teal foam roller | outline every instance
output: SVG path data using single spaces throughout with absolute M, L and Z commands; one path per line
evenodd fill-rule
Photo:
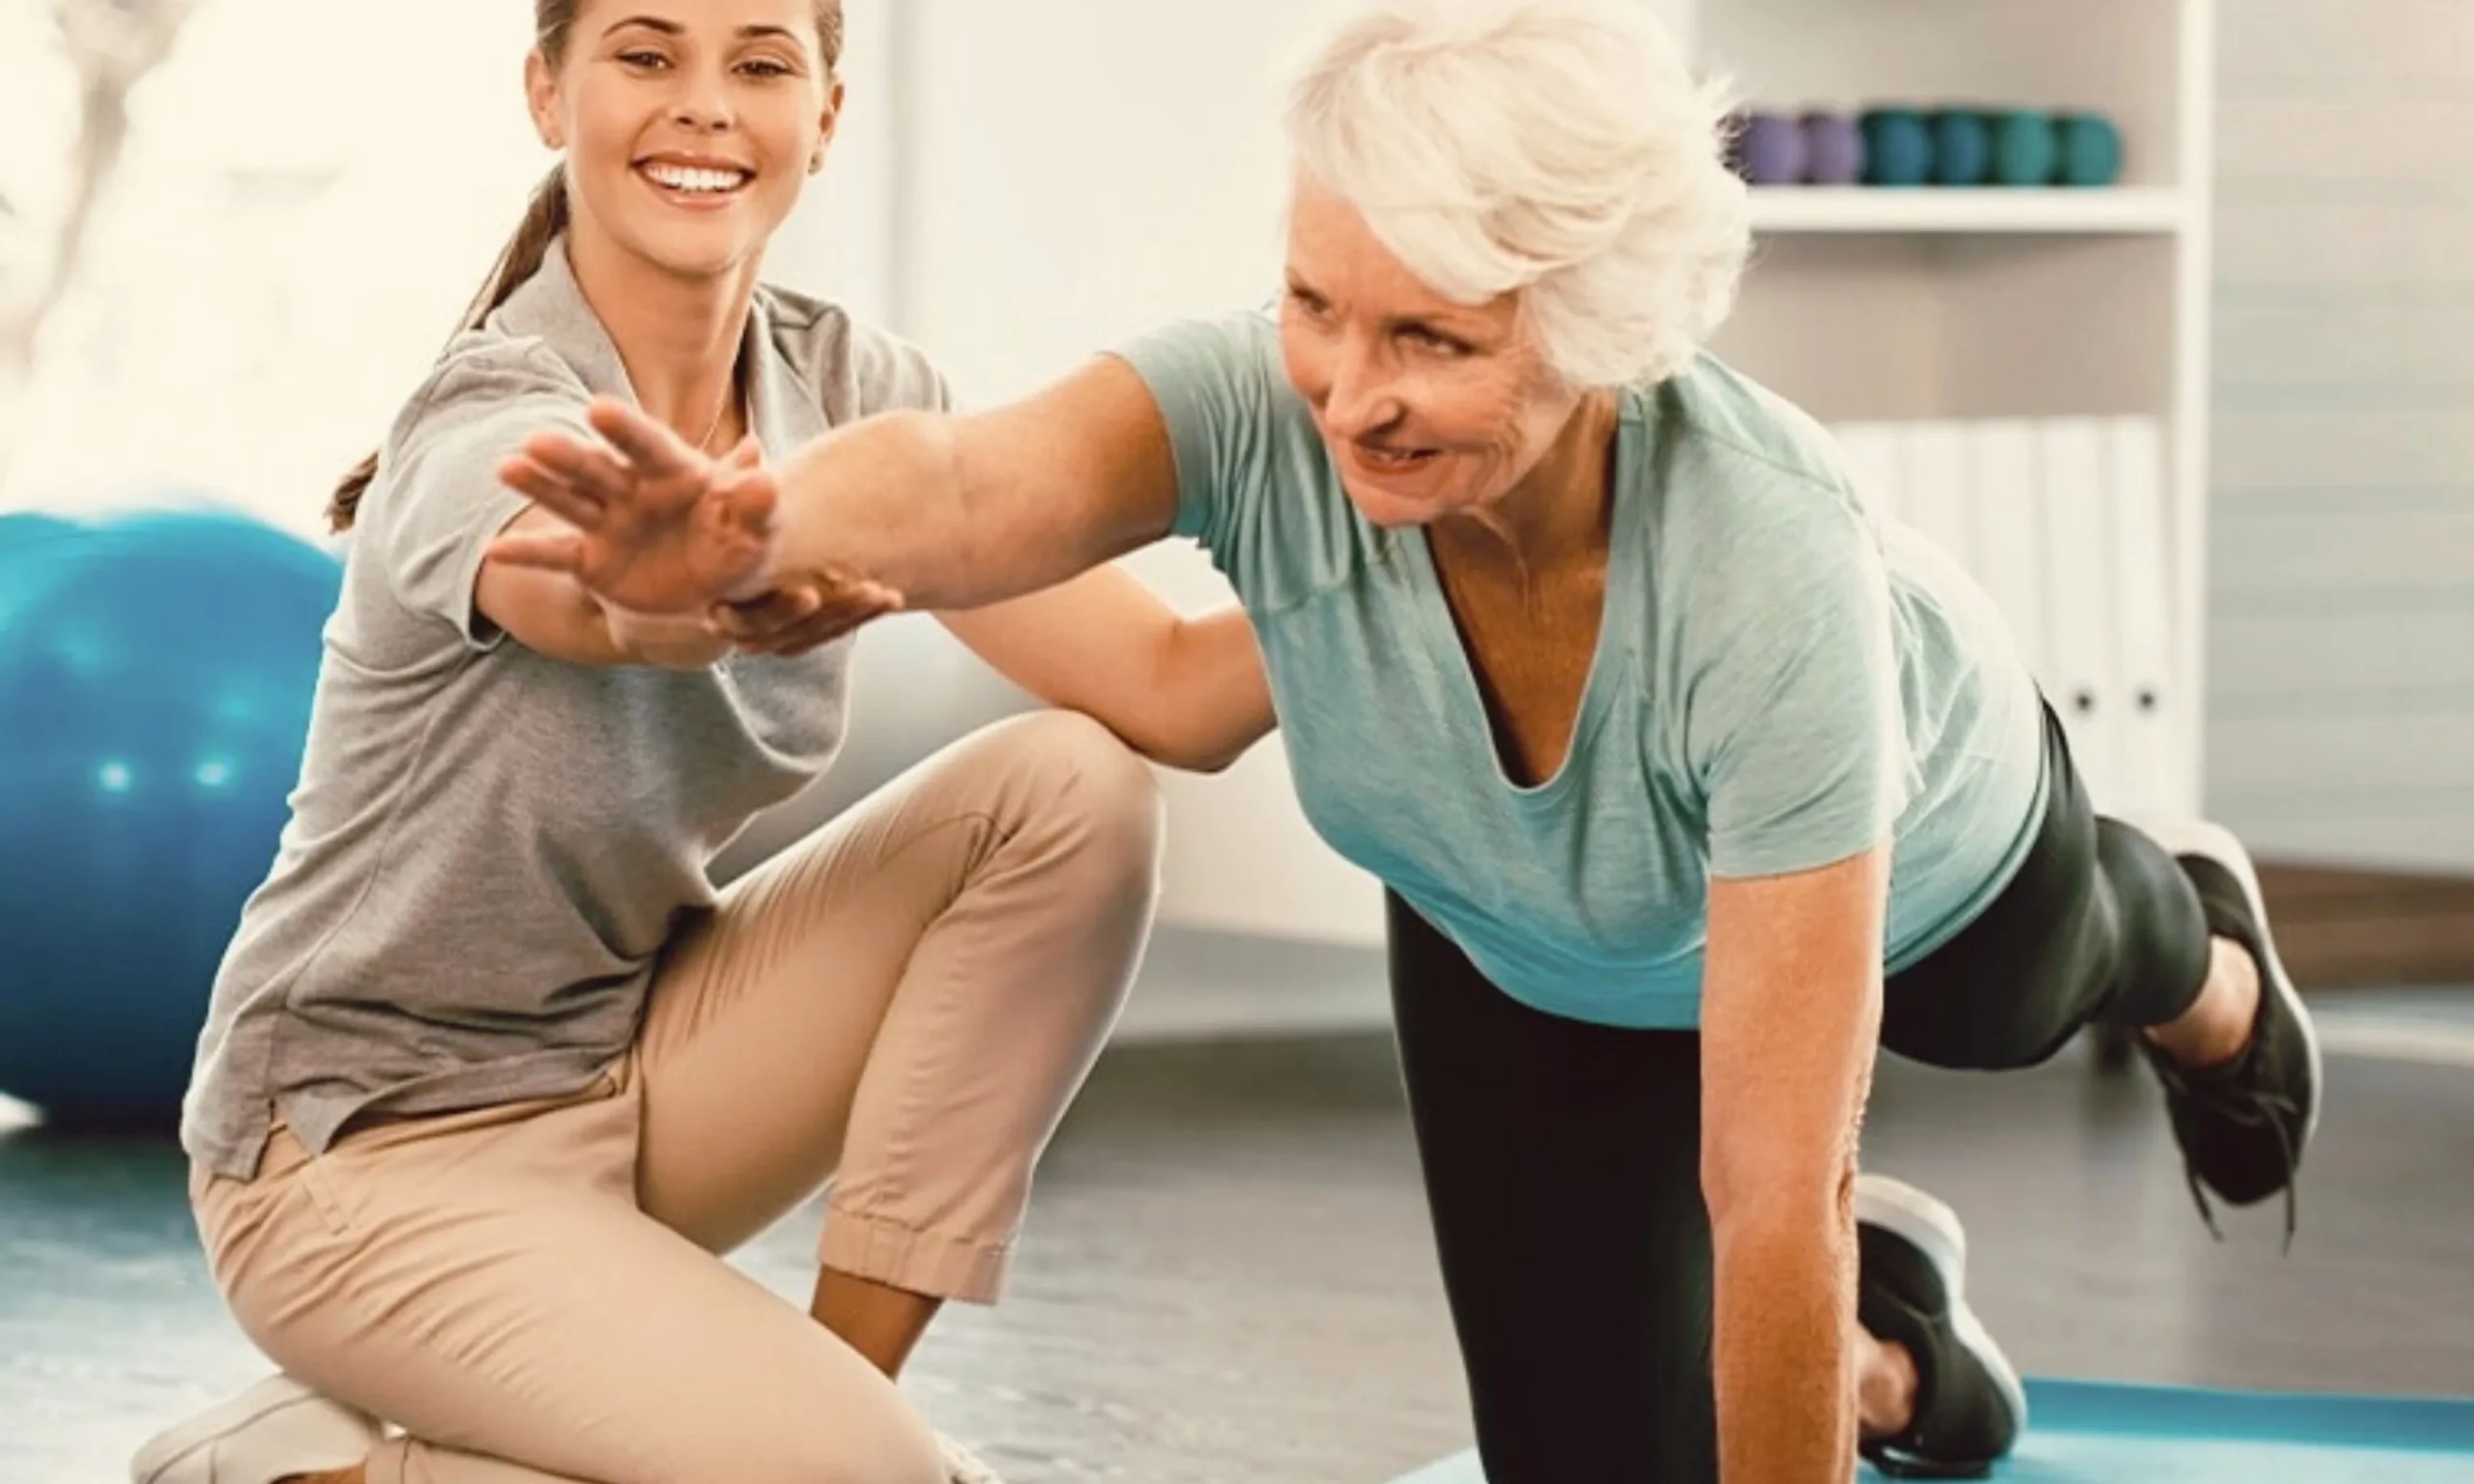
M 1993 112 L 1988 119 L 1991 135 L 1992 157 L 1991 183 L 2001 186 L 2028 187 L 2050 186 L 2057 180 L 2059 163 L 2059 149 L 2056 125 L 2051 115 L 2031 109 L 2009 109 Z
M 1806 139 L 1807 178 L 1814 185 L 1846 186 L 1859 184 L 1863 178 L 1864 153 L 1862 134 L 1855 119 L 1844 114 L 1823 111 L 1805 113 L 1801 121 Z
M 1978 186 L 1987 183 L 1992 167 L 1991 130 L 1983 114 L 1978 110 L 1952 108 L 1938 111 L 1928 118 L 1932 132 L 1932 183 L 1943 186 Z
M 2077 187 L 2104 187 L 2118 183 L 2122 166 L 2122 143 L 2118 129 L 2107 117 L 2084 112 L 2062 114 L 2055 120 L 2058 159 L 2057 178 L 2060 185 Z
M 1933 176 L 1934 139 L 1926 115 L 1915 109 L 1884 107 L 1865 110 L 1857 119 L 1863 145 L 1863 183 L 1869 186 L 1902 187 L 1927 185 Z

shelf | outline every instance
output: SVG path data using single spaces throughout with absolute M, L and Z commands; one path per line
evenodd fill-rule
M 1755 230 L 1763 233 L 2119 234 L 2171 234 L 2182 230 L 2187 214 L 2181 192 L 2167 187 L 2029 188 L 1771 186 L 1753 189 Z

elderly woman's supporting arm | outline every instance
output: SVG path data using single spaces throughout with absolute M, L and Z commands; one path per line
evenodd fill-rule
M 1868 1093 L 1883 999 L 1882 940 L 1889 854 L 1884 845 L 1832 866 L 1786 876 L 1715 880 L 1711 884 L 1703 1022 L 1703 1182 L 1712 1228 L 1714 1379 L 1721 1471 L 1728 1483 L 1846 1479 L 1856 1465 L 1856 1411 L 1853 1385 L 1856 1269 L 1853 1198 L 1858 1127 Z

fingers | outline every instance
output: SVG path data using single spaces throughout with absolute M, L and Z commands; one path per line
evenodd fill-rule
M 717 482 L 716 489 L 722 498 L 729 524 L 759 537 L 770 535 L 772 517 L 778 502 L 779 487 L 772 472 L 762 466 L 732 473 Z
M 699 501 L 692 512 L 703 549 L 715 555 L 715 578 L 727 584 L 721 594 L 726 600 L 742 601 L 759 596 L 775 585 L 770 566 L 776 487 L 769 472 L 762 470 L 716 479 L 708 498 Z
M 708 624 L 721 635 L 738 642 L 762 642 L 782 634 L 815 614 L 822 598 L 813 586 L 804 585 L 793 587 L 777 589 L 746 603 L 717 605 L 708 615 Z
M 708 616 L 708 625 L 747 652 L 785 657 L 801 655 L 840 638 L 870 621 L 902 611 L 901 595 L 877 584 L 832 585 L 829 591 L 810 582 L 780 589 L 746 603 L 718 605 Z
M 607 499 L 622 495 L 636 482 L 634 472 L 607 447 L 555 429 L 534 434 L 522 444 L 521 455 L 589 494 Z
M 518 454 L 502 461 L 497 471 L 502 482 L 580 529 L 597 528 L 607 517 L 606 502 L 524 454 Z
M 485 551 L 486 558 L 513 566 L 532 568 L 575 574 L 583 567 L 586 547 L 583 537 L 576 532 L 537 530 L 505 533 L 494 539 Z
M 740 642 L 739 647 L 747 652 L 774 657 L 792 658 L 804 655 L 844 637 L 878 617 L 886 616 L 892 609 L 839 609 L 820 614 L 762 640 Z
M 632 404 L 605 398 L 588 409 L 588 419 L 609 442 L 599 442 L 558 428 L 532 434 L 503 469 L 508 483 L 566 515 L 585 513 L 584 499 L 604 505 L 641 499 L 646 482 L 683 475 L 689 484 L 763 475 L 764 449 L 752 432 L 719 460 L 706 460 L 667 427 Z M 769 485 L 765 503 L 748 507 L 744 520 L 769 512 Z
M 704 465 L 704 457 L 668 427 L 632 403 L 610 397 L 595 398 L 587 411 L 587 420 L 596 433 L 604 437 L 640 477 L 657 479 L 691 474 Z
M 755 652 L 777 658 L 799 658 L 847 636 L 864 620 L 853 619 L 829 622 L 813 620 L 795 627 Z

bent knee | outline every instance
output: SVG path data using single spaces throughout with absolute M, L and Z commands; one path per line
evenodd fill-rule
M 1164 809 L 1158 776 L 1149 762 L 1101 723 L 1078 711 L 1049 710 L 1023 715 L 1001 725 L 1006 745 L 1036 785 L 1033 808 L 1070 826 L 1079 843 L 1124 869 L 1132 878 L 1145 878 L 1155 872 L 1164 836 Z

